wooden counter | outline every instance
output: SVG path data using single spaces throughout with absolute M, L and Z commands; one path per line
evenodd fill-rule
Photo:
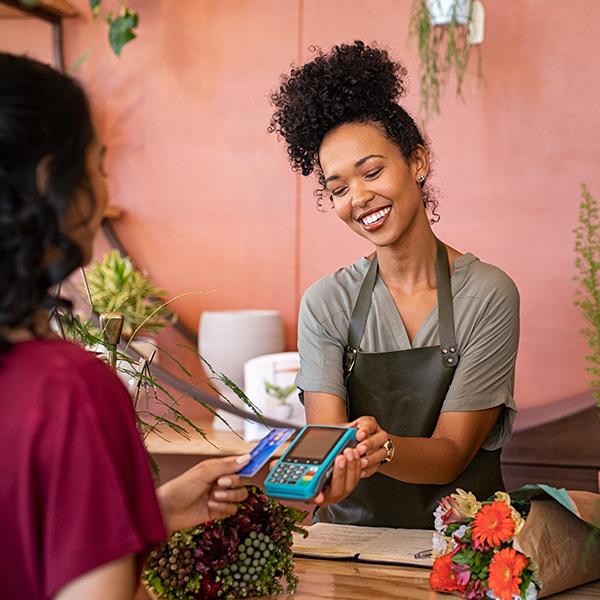
M 339 561 L 296 558 L 296 573 L 300 580 L 295 595 L 286 594 L 269 597 L 273 600 L 444 600 L 458 597 L 449 594 L 439 593 L 430 589 L 428 579 L 430 570 L 425 568 L 370 564 L 351 561 Z M 600 580 L 547 598 L 554 600 L 587 600 L 600 599 Z M 248 600 L 267 600 L 265 596 Z M 150 593 L 151 597 L 156 600 L 160 599 Z
M 297 558 L 296 565 L 300 582 L 295 595 L 279 595 L 278 600 L 391 600 L 448 599 L 455 596 L 433 592 L 428 585 L 429 569 L 414 567 L 369 564 L 351 561 L 322 560 Z M 204 428 L 210 442 L 194 432 L 189 442 L 168 429 L 160 434 L 164 437 L 154 434 L 147 437 L 146 444 L 148 449 L 160 463 L 165 461 L 165 470 L 173 469 L 167 478 L 202 458 L 246 453 L 254 446 L 254 442 L 246 442 L 231 432 L 217 432 Z M 600 599 L 600 581 L 551 597 L 563 600 Z M 267 472 L 263 470 L 253 483 L 259 483 Z M 176 468 L 168 463 L 169 458 L 176 464 Z M 201 427 L 205 424 L 197 423 Z
M 150 454 L 185 455 L 191 455 L 199 457 L 227 456 L 237 454 L 244 454 L 250 451 L 257 442 L 245 442 L 243 438 L 230 431 L 214 431 L 204 423 L 200 422 L 194 423 L 206 433 L 206 439 L 194 431 L 189 432 L 192 438 L 188 440 L 167 427 L 161 426 L 158 433 L 150 433 L 145 440 L 145 444 Z
M 296 595 L 279 595 L 277 599 L 302 600 L 417 600 L 449 599 L 455 596 L 435 592 L 430 589 L 428 579 L 430 570 L 425 568 L 370 564 L 350 561 L 342 561 L 307 559 L 296 558 L 297 573 L 300 580 Z M 600 580 L 593 583 L 549 597 L 563 600 L 592 599 L 600 599 Z

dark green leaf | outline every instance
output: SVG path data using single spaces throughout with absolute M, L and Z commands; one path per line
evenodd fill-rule
M 127 9 L 123 14 L 110 22 L 109 37 L 109 41 L 112 48 L 116 55 L 120 57 L 124 45 L 136 38 L 134 30 L 138 25 L 139 19 L 137 14 L 129 9 Z

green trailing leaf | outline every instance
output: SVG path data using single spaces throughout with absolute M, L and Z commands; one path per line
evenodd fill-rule
M 74 61 L 71 65 L 68 70 L 68 74 L 72 75 L 76 75 L 80 69 L 89 59 L 93 53 L 93 49 L 87 49 L 84 53 L 74 60 Z
M 577 284 L 575 304 L 581 309 L 584 318 L 588 325 L 582 331 L 590 349 L 586 359 L 591 365 L 587 370 L 591 376 L 590 381 L 593 396 L 600 407 L 600 221 L 597 201 L 589 191 L 586 184 L 581 183 L 581 200 L 579 208 L 578 225 L 574 230 L 575 238 L 575 260 L 576 274 L 574 279 Z
M 111 18 L 109 30 L 109 42 L 115 54 L 120 57 L 123 47 L 137 37 L 134 30 L 138 27 L 139 21 L 139 17 L 137 13 L 129 8 L 124 8 L 120 16 L 116 18 Z
M 186 345 L 182 345 L 196 355 L 208 368 L 214 377 L 212 378 L 219 380 L 235 393 L 238 398 L 257 416 L 261 423 L 263 422 L 262 413 L 237 384 L 224 374 L 216 371 L 211 365 L 196 349 Z M 213 390 L 217 392 L 219 396 L 233 406 L 230 400 L 213 387 L 211 386 Z
M 90 6 L 92 13 L 95 18 L 99 15 L 100 9 L 101 4 L 102 0 L 89 0 Z

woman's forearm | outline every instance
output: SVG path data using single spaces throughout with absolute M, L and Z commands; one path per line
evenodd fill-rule
M 446 438 L 414 438 L 390 436 L 394 446 L 394 457 L 391 462 L 380 467 L 378 472 L 404 482 L 420 484 L 443 484 L 453 481 L 466 466 L 465 459 L 456 443 Z

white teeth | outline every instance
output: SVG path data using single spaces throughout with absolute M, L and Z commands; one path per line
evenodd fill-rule
M 391 207 L 386 207 L 386 208 L 371 214 L 361 219 L 361 222 L 366 225 L 372 224 L 378 221 L 385 216 L 391 211 Z

